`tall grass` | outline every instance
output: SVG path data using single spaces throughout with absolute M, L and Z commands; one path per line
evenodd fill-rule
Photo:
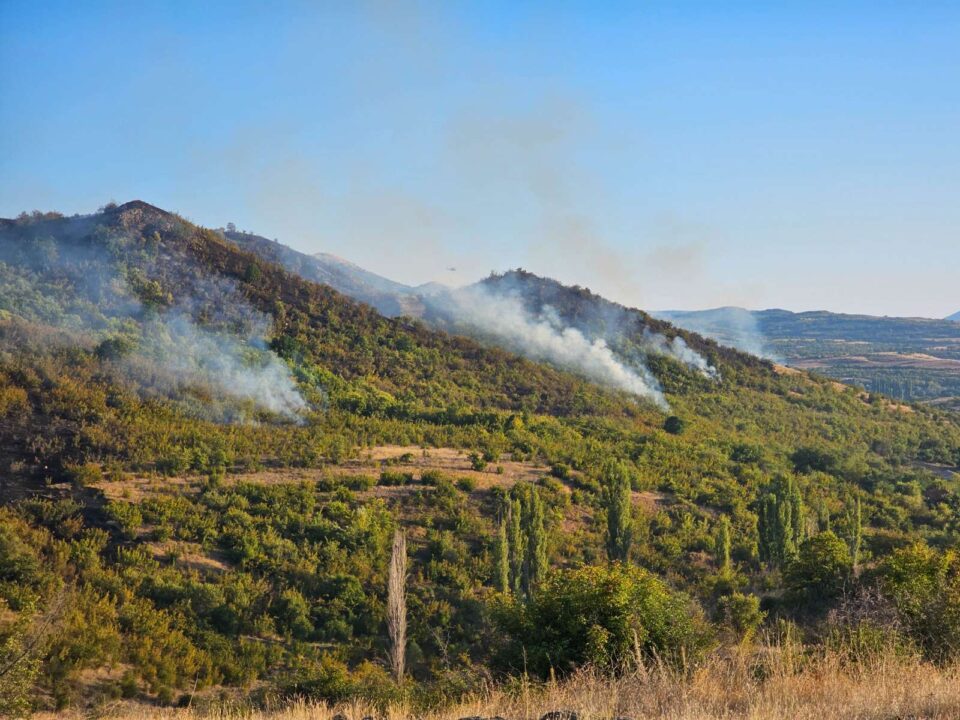
M 900 718 L 940 720 L 960 719 L 960 667 L 937 667 L 913 657 L 890 652 L 854 659 L 845 653 L 786 646 L 720 652 L 695 670 L 681 671 L 656 662 L 616 679 L 587 669 L 561 682 L 536 684 L 519 681 L 440 709 L 420 713 L 398 704 L 379 710 L 363 700 L 336 706 L 298 702 L 274 711 L 218 705 L 188 709 L 162 709 L 139 705 L 119 705 L 101 708 L 98 716 L 128 720 L 331 720 L 339 713 L 351 720 L 372 716 L 384 720 L 454 720 L 471 716 L 502 717 L 511 720 L 535 720 L 549 710 L 573 710 L 584 720 L 610 720 L 614 718 L 684 720 L 890 720 Z

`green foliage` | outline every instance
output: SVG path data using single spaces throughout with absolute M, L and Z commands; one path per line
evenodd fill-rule
M 624 462 L 609 461 L 603 466 L 602 485 L 603 490 L 601 500 L 606 513 L 607 525 L 605 543 L 608 558 L 612 561 L 624 561 L 628 560 L 633 537 L 633 512 L 631 494 L 632 485 L 631 472 Z
M 960 560 L 954 550 L 939 552 L 920 542 L 896 551 L 882 563 L 877 573 L 883 592 L 890 598 L 911 638 L 918 644 L 929 659 L 944 663 L 960 655 Z
M 709 645 L 710 634 L 700 611 L 686 596 L 672 591 L 662 582 L 646 571 L 623 564 L 592 566 L 554 573 L 529 600 L 506 602 L 496 610 L 498 621 L 510 640 L 504 659 L 510 668 L 527 670 L 545 678 L 553 671 L 566 673 L 584 665 L 610 669 L 619 669 L 635 661 L 638 653 L 655 653 L 670 662 L 695 661 Z
M 685 421 L 681 418 L 675 415 L 667 416 L 663 426 L 665 431 L 674 435 L 679 435 L 683 433 L 686 427 Z
M 790 561 L 785 572 L 789 600 L 803 608 L 816 609 L 824 607 L 841 595 L 850 578 L 852 570 L 852 563 L 847 545 L 832 532 L 827 531 L 810 537 L 801 544 L 798 552 Z
M 909 637 L 932 659 L 948 658 L 956 646 L 956 561 L 947 549 L 960 544 L 960 483 L 936 476 L 925 463 L 960 463 L 960 419 L 922 406 L 907 414 L 811 375 L 778 373 L 771 365 L 684 333 L 681 337 L 718 367 L 722 379 L 711 383 L 666 358 L 651 358 L 650 367 L 665 388 L 676 417 L 558 370 L 405 319 L 391 320 L 166 213 L 138 206 L 88 218 L 35 217 L 0 226 L 0 435 L 7 463 L 0 484 L 0 620 L 26 624 L 67 586 L 71 600 L 34 675 L 34 698 L 81 704 L 82 678 L 105 667 L 127 667 L 122 692 L 169 700 L 194 687 L 268 685 L 271 691 L 334 699 L 362 692 L 388 702 L 398 689 L 372 665 L 384 657 L 384 586 L 388 541 L 399 518 L 410 531 L 410 681 L 425 693 L 453 692 L 486 675 L 494 630 L 486 604 L 496 588 L 509 609 L 507 666 L 519 672 L 527 632 L 539 674 L 592 662 L 613 667 L 633 656 L 635 628 L 641 649 L 695 660 L 705 629 L 689 595 L 712 607 L 726 635 L 747 640 L 762 620 L 756 596 L 808 628 L 815 610 L 838 604 L 837 588 L 879 582 Z M 235 286 L 247 305 L 270 320 L 269 347 L 282 358 L 315 410 L 295 424 L 186 382 L 161 391 L 153 381 L 164 368 L 142 352 L 150 317 L 184 307 L 195 324 L 230 333 L 246 318 L 221 307 L 209 288 L 223 282 Z M 451 470 L 427 469 L 415 476 L 366 459 L 368 449 L 385 445 L 463 449 L 477 468 L 502 461 L 509 471 L 469 486 Z M 545 284 L 534 294 L 571 321 L 612 310 L 587 291 Z M 644 328 L 673 337 L 677 331 L 635 312 L 611 347 L 625 358 L 638 356 Z M 821 534 L 807 540 L 807 505 L 820 530 L 836 529 L 840 545 Z M 609 554 L 648 568 L 590 568 Z M 537 480 L 514 482 L 517 461 Z M 91 299 L 88 286 L 120 289 Z M 0 642 L 23 643 L 4 625 Z M 419 450 L 400 461 L 420 464 Z M 146 307 L 142 318 L 124 308 Z
M 740 642 L 750 642 L 767 614 L 760 610 L 760 599 L 756 596 L 735 592 L 721 598 L 718 604 L 718 613 L 721 623 L 732 631 Z
M 783 567 L 790 562 L 806 535 L 806 521 L 804 504 L 798 488 L 792 477 L 787 476 L 780 478 L 769 487 L 761 497 L 758 512 L 758 524 L 760 559 L 779 567 Z

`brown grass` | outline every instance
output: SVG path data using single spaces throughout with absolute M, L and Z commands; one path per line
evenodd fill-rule
M 473 716 L 491 717 L 500 716 L 512 720 L 535 720 L 550 710 L 574 710 L 582 720 L 611 720 L 615 718 L 685 720 L 954 720 L 960 717 L 960 673 L 956 667 L 943 669 L 914 659 L 890 655 L 852 664 L 837 654 L 821 654 L 811 661 L 802 652 L 779 649 L 719 654 L 698 670 L 685 674 L 654 666 L 615 680 L 587 670 L 564 682 L 535 686 L 521 683 L 510 689 L 493 689 L 467 701 L 423 714 L 398 705 L 380 712 L 362 701 L 334 707 L 299 702 L 274 711 L 223 708 L 167 710 L 127 705 L 103 709 L 99 716 L 128 720 L 195 720 L 245 718 L 252 720 L 330 720 L 340 712 L 350 720 L 371 716 L 385 720 L 453 720 Z

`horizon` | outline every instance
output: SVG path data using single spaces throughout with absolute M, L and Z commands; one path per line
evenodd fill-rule
M 497 3 L 474 6 L 366 4 L 318 8 L 290 4 L 278 13 L 252 3 L 208 4 L 29 3 L 10 0 L 0 6 L 0 80 L 6 91 L 0 110 L 0 216 L 36 209 L 85 214 L 111 200 L 136 197 L 212 228 L 232 223 L 307 253 L 328 252 L 398 282 L 462 284 L 519 266 L 636 308 L 698 310 L 727 306 L 941 319 L 960 310 L 957 286 L 960 171 L 960 82 L 960 7 L 934 3 L 918 7 L 812 4 L 760 10 L 741 4 L 718 11 L 708 3 L 646 6 L 573 4 L 562 11 Z

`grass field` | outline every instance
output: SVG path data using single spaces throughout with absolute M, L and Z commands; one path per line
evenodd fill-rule
M 380 720 L 458 720 L 462 718 L 499 716 L 511 720 L 536 720 L 549 711 L 574 711 L 581 720 L 597 720 L 662 718 L 672 720 L 953 720 L 960 717 L 960 667 L 939 668 L 913 658 L 888 654 L 854 662 L 840 653 L 810 655 L 801 649 L 765 648 L 748 652 L 723 652 L 695 671 L 683 673 L 655 665 L 616 679 L 585 671 L 563 682 L 492 689 L 484 694 L 441 709 L 421 713 L 400 705 L 380 709 L 362 702 L 333 706 L 300 702 L 272 710 L 254 709 L 238 704 L 225 706 L 199 701 L 195 708 L 165 709 L 141 705 L 119 704 L 102 707 L 97 712 L 65 716 L 70 718 L 99 717 L 129 720 L 193 720 L 245 718 L 252 720 L 331 720 L 340 713 L 350 720 L 371 716 Z

